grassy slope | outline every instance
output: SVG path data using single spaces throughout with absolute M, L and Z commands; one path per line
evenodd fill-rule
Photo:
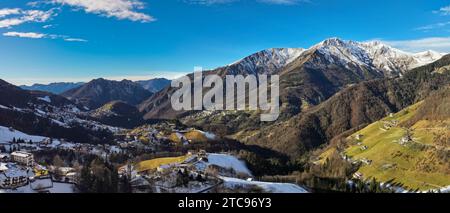
M 382 130 L 383 126 L 383 121 L 397 120 L 401 123 L 411 119 L 423 102 L 420 102 L 403 110 L 391 117 L 387 117 L 366 127 L 349 137 L 350 144 L 349 148 L 345 150 L 345 154 L 354 160 L 366 158 L 372 161 L 371 165 L 364 165 L 360 167 L 359 172 L 363 174 L 365 178 L 374 177 L 381 181 L 387 181 L 393 179 L 398 182 L 411 189 L 418 189 L 425 190 L 450 185 L 450 175 L 448 172 L 449 163 L 444 161 L 436 155 L 438 149 L 445 148 L 434 145 L 434 138 L 436 134 L 449 134 L 448 124 L 450 124 L 450 119 L 433 122 L 422 120 L 415 123 L 412 127 L 413 142 L 406 145 L 401 145 L 397 142 L 406 135 L 406 129 L 399 126 L 390 129 L 386 131 Z M 359 141 L 354 139 L 357 134 L 364 135 Z M 367 146 L 367 150 L 362 150 L 360 146 Z M 360 141 L 363 145 L 357 145 Z
M 195 143 L 198 142 L 207 142 L 208 140 L 208 138 L 202 133 L 196 130 L 190 130 L 184 134 L 180 133 L 178 134 L 184 135 L 184 137 L 188 140 L 190 140 Z M 174 142 L 179 143 L 181 142 L 181 140 L 177 135 L 175 132 L 169 135 L 169 139 Z
M 175 157 L 158 158 L 150 160 L 139 162 L 136 166 L 138 172 L 139 172 L 156 169 L 158 167 L 162 165 L 172 164 L 176 163 L 180 163 L 186 160 L 188 156 L 186 155 L 183 156 Z

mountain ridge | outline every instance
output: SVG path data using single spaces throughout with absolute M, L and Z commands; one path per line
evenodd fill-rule
M 241 74 L 245 75 L 252 74 L 280 74 L 280 90 L 281 108 L 285 115 L 281 118 L 291 116 L 300 112 L 307 105 L 315 105 L 327 99 L 335 93 L 348 85 L 367 80 L 386 77 L 394 77 L 403 75 L 409 68 L 425 62 L 432 61 L 441 56 L 431 52 L 430 54 L 422 53 L 420 62 L 411 54 L 390 47 L 379 42 L 371 42 L 363 43 L 351 41 L 346 41 L 336 38 L 332 38 L 323 41 L 307 49 L 274 48 L 258 52 L 229 65 L 212 70 L 205 71 L 205 74 L 216 74 L 222 77 L 229 74 Z M 140 111 L 144 113 L 146 119 L 160 118 L 171 119 L 181 116 L 189 112 L 176 112 L 171 109 L 169 101 L 170 94 L 174 92 L 174 88 L 166 87 L 139 105 Z M 375 61 L 374 57 L 381 57 Z
M 33 135 L 38 135 L 55 138 L 61 138 L 70 140 L 75 142 L 106 143 L 112 139 L 112 132 L 116 128 L 108 126 L 89 120 L 85 115 L 86 111 L 83 106 L 73 102 L 62 96 L 53 94 L 48 92 L 24 90 L 18 87 L 0 79 L 0 126 L 10 127 L 25 133 Z
M 433 71 L 439 68 L 450 64 L 450 54 L 437 61 L 427 65 L 413 69 L 401 77 L 395 78 L 376 79 L 369 81 L 362 82 L 344 89 L 319 105 L 315 106 L 303 113 L 296 115 L 288 120 L 279 122 L 262 128 L 258 133 L 249 135 L 240 135 L 239 138 L 247 143 L 254 144 L 258 144 L 287 154 L 291 156 L 298 156 L 308 150 L 334 140 L 340 140 L 340 136 L 348 132 L 359 128 L 384 117 L 388 114 L 399 111 L 425 98 L 432 92 L 450 84 L 450 72 L 442 73 L 438 73 Z M 268 131 L 273 133 L 268 135 L 263 133 Z M 274 139 L 278 143 L 273 143 Z
M 30 86 L 24 85 L 18 86 L 21 88 L 26 90 L 30 90 L 43 91 L 50 92 L 56 94 L 60 94 L 74 88 L 81 86 L 85 82 L 53 82 L 55 83 L 45 84 L 34 84 Z
M 134 105 L 138 104 L 142 101 L 154 94 L 145 89 L 137 83 L 133 82 L 129 80 L 115 81 L 98 78 L 100 79 L 95 79 L 83 85 L 65 92 L 61 95 L 82 104 L 90 109 L 95 109 L 100 107 L 108 102 L 118 100 L 123 101 L 129 104 Z
M 143 88 L 148 90 L 153 93 L 155 93 L 161 90 L 167 86 L 170 85 L 171 80 L 169 80 L 165 78 L 153 78 L 155 79 L 144 80 L 134 81 L 139 84 L 143 87 Z

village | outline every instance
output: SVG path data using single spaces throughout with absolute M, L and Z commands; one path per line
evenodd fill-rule
M 186 152 L 173 152 L 169 155 L 160 155 L 177 147 L 182 147 L 198 143 L 207 143 L 217 139 L 215 135 L 192 128 L 178 128 L 171 124 L 163 123 L 154 125 L 147 125 L 131 130 L 117 132 L 114 141 L 110 144 L 91 144 L 74 143 L 61 139 L 27 135 L 11 128 L 2 128 L 4 138 L 0 142 L 0 192 L 62 193 L 74 193 L 78 192 L 83 166 L 76 162 L 72 163 L 62 153 L 82 159 L 89 157 L 94 157 L 112 165 L 117 165 L 117 174 L 120 180 L 127 179 L 131 188 L 131 192 L 150 193 L 196 193 L 246 191 L 291 192 L 307 192 L 296 184 L 260 182 L 253 180 L 253 175 L 244 162 L 236 157 L 231 153 L 209 153 L 202 149 L 190 150 Z M 157 157 L 148 159 L 138 157 L 149 154 Z M 61 153 L 54 155 L 53 159 L 45 158 L 50 153 Z M 117 155 L 128 160 L 117 162 Z M 129 160 L 130 159 L 143 159 L 141 160 Z M 5 138 L 8 134 L 10 138 Z
M 209 192 L 214 190 L 219 186 L 223 184 L 221 177 L 237 177 L 251 181 L 253 176 L 244 163 L 235 157 L 226 153 L 207 153 L 203 149 L 198 152 L 189 152 L 187 155 L 174 158 L 164 158 L 142 162 L 136 165 L 125 165 L 119 168 L 119 175 L 126 176 L 130 179 L 134 189 L 138 192 L 171 193 L 192 193 Z

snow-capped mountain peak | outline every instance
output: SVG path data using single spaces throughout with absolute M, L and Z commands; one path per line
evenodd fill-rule
M 331 63 L 335 64 L 348 65 L 349 63 L 353 63 L 359 65 L 365 65 L 369 63 L 371 59 L 367 51 L 361 46 L 357 42 L 349 41 L 345 41 L 338 38 L 331 38 L 326 40 L 325 40 L 316 45 L 311 48 L 316 50 L 323 55 L 324 55 L 327 60 Z
M 408 70 L 433 62 L 441 58 L 444 54 L 433 51 L 428 51 L 417 53 L 411 53 L 394 48 L 380 41 L 356 42 L 357 41 L 345 40 L 336 37 L 325 40 L 307 49 L 299 48 L 271 48 L 255 53 L 224 67 L 227 74 L 273 74 L 278 72 L 286 66 L 304 54 L 319 53 L 324 58 L 319 62 L 312 62 L 311 66 L 330 66 L 328 65 L 347 67 L 360 67 L 360 71 L 367 70 L 377 73 L 376 75 L 390 77 L 400 76 Z
M 300 56 L 306 49 L 300 48 L 271 48 L 256 53 L 242 59 L 227 66 L 229 69 L 228 73 L 237 74 L 239 70 L 246 70 L 246 72 L 254 74 L 259 73 L 273 73 L 286 65 L 290 63 Z
M 419 62 L 418 66 L 424 65 L 435 61 L 439 59 L 446 54 L 442 53 L 441 53 L 431 50 L 429 50 L 427 51 L 416 53 L 413 55 L 415 59 Z
M 346 66 L 353 64 L 359 66 L 363 66 L 381 73 L 385 76 L 391 77 L 401 75 L 408 70 L 420 66 L 433 62 L 441 58 L 443 54 L 433 51 L 427 51 L 419 53 L 409 53 L 392 47 L 380 41 L 359 42 L 351 41 L 347 41 L 337 38 L 331 38 L 326 40 L 325 40 L 314 46 L 310 49 L 315 49 L 325 56 L 326 59 L 331 63 Z

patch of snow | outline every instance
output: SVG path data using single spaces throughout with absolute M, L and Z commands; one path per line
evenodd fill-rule
M 231 68 L 229 71 L 229 74 L 238 74 L 233 71 L 240 70 L 244 70 L 250 74 L 256 74 L 256 72 L 264 71 L 266 72 L 275 71 L 280 68 L 290 63 L 300 56 L 306 50 L 302 48 L 271 48 L 253 54 L 227 66 Z
M 70 128 L 70 126 L 60 121 L 55 119 L 51 119 L 52 122 L 62 127 L 69 128 Z
M 413 66 L 417 67 L 431 63 L 443 57 L 445 54 L 430 50 L 428 51 L 416 53 L 412 56 L 416 59 L 417 63 L 417 64 Z
M 450 184 L 449 186 L 441 188 L 440 191 L 440 192 L 445 193 L 450 193 Z
M 48 102 L 46 103 L 51 103 L 51 100 L 49 96 L 44 96 L 46 97 L 39 97 L 36 99 L 43 101 Z
M 68 110 L 71 112 L 75 113 L 79 113 L 82 111 L 80 109 L 74 106 L 73 106 Z
M 39 182 L 33 183 L 31 183 L 25 186 L 20 187 L 16 189 L 6 189 L 4 190 L 0 189 L 0 193 L 38 193 L 38 191 L 37 190 L 33 190 L 32 186 L 39 186 L 35 184 L 42 184 L 42 186 L 48 186 L 46 187 L 41 187 L 46 189 L 41 190 L 47 190 L 51 193 L 75 193 L 74 186 L 76 185 L 68 183 L 63 183 L 55 182 L 51 183 L 49 179 L 45 179 L 43 180 L 35 180 Z
M 214 140 L 216 139 L 216 135 L 212 133 L 208 132 L 203 132 L 205 131 L 196 130 L 198 131 L 204 135 L 208 140 Z
M 10 110 L 10 108 L 3 105 L 0 105 L 1 110 L 2 109 L 5 109 Z
M 15 111 L 22 112 L 26 112 L 27 110 L 21 108 L 13 107 L 14 112 Z
M 416 67 L 431 63 L 441 58 L 443 54 L 432 51 L 428 51 L 420 53 L 411 53 L 400 50 L 387 45 L 379 41 L 362 42 L 346 41 L 336 38 L 330 38 L 312 47 L 311 49 L 315 49 L 323 55 L 330 64 L 340 64 L 346 67 L 350 64 L 361 66 L 374 70 L 388 77 L 400 75 L 409 70 Z
M 200 170 L 204 170 L 209 165 L 215 165 L 224 168 L 231 168 L 237 172 L 238 173 L 243 173 L 247 175 L 252 176 L 251 171 L 247 168 L 246 163 L 231 155 L 225 154 L 208 153 L 208 162 L 205 162 L 201 161 L 196 163 L 195 166 Z
M 7 127 L 0 126 L 0 143 L 7 143 L 12 141 L 14 139 L 12 138 L 18 139 L 22 139 L 26 141 L 39 142 L 43 141 L 47 137 L 29 135 L 21 132 L 17 130 L 7 128 Z
M 46 115 L 46 112 L 43 111 L 39 109 L 36 109 L 36 112 L 40 115 Z
M 224 182 L 224 186 L 227 187 L 246 186 L 257 186 L 261 188 L 265 191 L 271 193 L 308 193 L 308 191 L 301 187 L 295 184 L 289 183 L 275 183 L 271 182 L 251 181 L 236 178 L 224 177 L 220 177 Z
M 76 144 L 72 143 L 60 143 L 58 147 L 62 149 L 72 149 L 76 147 Z
M 111 146 L 110 148 L 110 152 L 115 153 L 120 153 L 121 151 L 121 149 L 117 146 Z

